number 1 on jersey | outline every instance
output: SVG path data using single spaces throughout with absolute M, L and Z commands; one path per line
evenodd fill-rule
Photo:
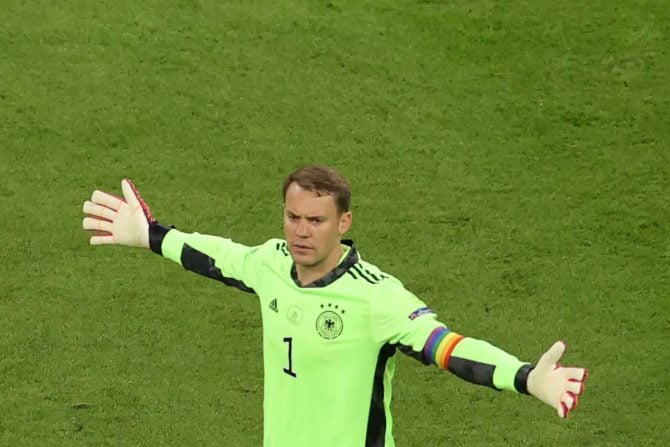
M 287 374 L 293 377 L 297 377 L 296 373 L 292 370 L 292 342 L 293 338 L 291 337 L 287 337 L 283 338 L 284 343 L 288 343 L 288 368 L 283 368 L 283 371 Z

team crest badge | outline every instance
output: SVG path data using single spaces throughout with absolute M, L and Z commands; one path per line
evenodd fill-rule
M 340 313 L 344 315 L 344 310 L 339 308 L 339 306 L 333 306 L 329 303 L 328 305 L 321 305 L 322 308 L 328 308 L 318 316 L 316 322 L 316 329 L 320 336 L 326 339 L 333 339 L 339 336 L 343 330 L 343 321 Z

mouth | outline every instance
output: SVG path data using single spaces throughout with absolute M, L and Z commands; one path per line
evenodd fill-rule
M 305 252 L 313 249 L 312 248 L 312 247 L 308 245 L 304 244 L 294 243 L 293 245 L 292 243 L 292 248 L 296 251 L 301 252 Z

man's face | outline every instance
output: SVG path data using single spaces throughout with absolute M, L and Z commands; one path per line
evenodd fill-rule
M 291 255 L 295 263 L 307 267 L 313 267 L 317 266 L 333 255 L 339 247 L 341 237 L 351 226 L 351 212 L 339 213 L 333 196 L 328 195 L 319 197 L 317 193 L 302 188 L 296 183 L 291 183 L 286 192 L 284 210 L 284 231 Z

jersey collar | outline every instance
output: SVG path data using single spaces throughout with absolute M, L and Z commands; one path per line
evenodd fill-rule
M 347 239 L 341 241 L 341 243 L 350 247 L 350 248 L 344 260 L 331 271 L 321 278 L 306 285 L 301 285 L 298 279 L 295 263 L 292 263 L 290 275 L 296 285 L 301 288 L 318 288 L 327 286 L 335 281 L 343 275 L 355 264 L 360 260 L 353 241 L 348 239 Z

